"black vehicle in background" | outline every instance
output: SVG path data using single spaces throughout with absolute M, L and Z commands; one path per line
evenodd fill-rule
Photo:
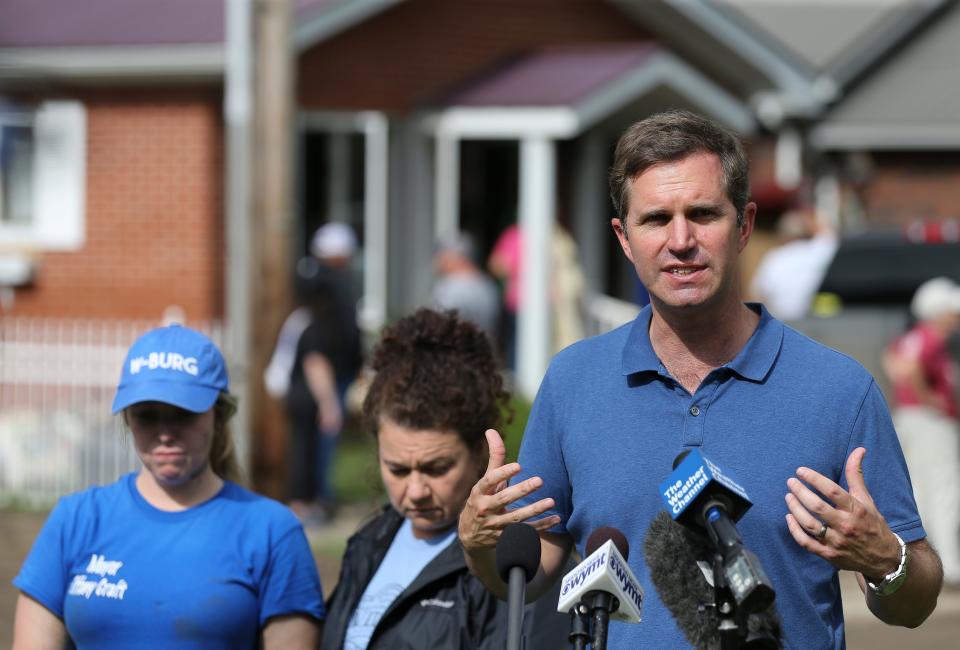
M 867 232 L 843 237 L 814 300 L 811 317 L 789 323 L 807 335 L 857 359 L 873 374 L 889 399 L 888 385 L 881 366 L 882 354 L 887 345 L 913 323 L 909 307 L 914 292 L 926 280 L 943 275 L 960 283 L 960 221 L 913 224 L 904 230 Z

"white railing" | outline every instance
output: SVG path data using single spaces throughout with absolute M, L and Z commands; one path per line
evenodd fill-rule
M 592 294 L 585 299 L 585 336 L 594 336 L 608 332 L 634 319 L 639 312 L 641 308 L 635 304 L 601 294 Z
M 138 465 L 133 443 L 120 418 L 111 414 L 111 405 L 126 350 L 139 335 L 156 326 L 157 322 L 61 320 L 2 316 L 0 322 L 0 504 L 16 503 L 28 507 L 46 506 L 62 495 L 95 484 L 109 483 Z M 217 342 L 223 339 L 222 326 L 215 324 L 190 324 L 204 332 Z

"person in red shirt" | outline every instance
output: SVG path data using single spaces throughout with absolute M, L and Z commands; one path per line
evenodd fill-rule
M 929 280 L 918 288 L 911 303 L 911 311 L 918 321 L 911 329 L 892 343 L 885 356 L 885 368 L 892 385 L 895 408 L 894 421 L 911 475 L 917 504 L 932 543 L 940 551 L 945 583 L 960 588 L 960 426 L 958 422 L 957 385 L 957 369 L 948 349 L 948 338 L 960 328 L 960 287 L 950 279 L 941 277 Z

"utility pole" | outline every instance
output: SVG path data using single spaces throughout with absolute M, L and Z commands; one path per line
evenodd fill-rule
M 257 44 L 254 69 L 254 207 L 250 264 L 253 271 L 252 288 L 251 355 L 248 377 L 251 403 L 251 429 L 255 438 L 253 468 L 260 489 L 274 496 L 282 494 L 282 485 L 278 479 L 283 475 L 285 442 L 282 414 L 278 404 L 265 394 L 262 376 L 276 341 L 276 335 L 292 304 L 290 293 L 293 212 L 292 197 L 294 70 L 290 33 L 292 20 L 291 0 L 255 0 L 254 17 Z
M 252 444 L 250 413 L 252 401 L 249 364 L 251 345 L 250 326 L 252 314 L 251 303 L 251 279 L 253 275 L 250 265 L 251 237 L 251 180 L 252 64 L 253 37 L 252 22 L 252 0 L 225 0 L 226 32 L 224 102 L 225 140 L 225 223 L 226 237 L 225 284 L 227 338 L 224 342 L 224 351 L 228 362 L 232 393 L 239 398 L 239 407 L 232 423 L 238 455 L 243 471 L 249 476 Z

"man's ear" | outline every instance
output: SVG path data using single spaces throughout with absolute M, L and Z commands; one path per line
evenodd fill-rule
M 738 251 L 742 251 L 748 243 L 754 229 L 757 206 L 754 202 L 750 202 L 744 207 L 743 216 L 743 220 L 739 227 L 738 247 Z
M 623 220 L 618 217 L 612 218 L 610 223 L 621 246 L 623 253 L 630 262 L 633 263 L 632 252 L 630 248 L 627 232 L 624 227 Z

